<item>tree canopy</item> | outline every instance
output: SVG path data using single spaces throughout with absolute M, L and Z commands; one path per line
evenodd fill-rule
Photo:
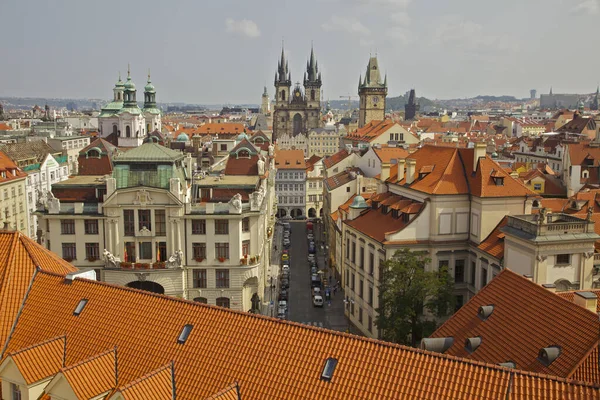
M 453 311 L 455 299 L 453 295 L 454 283 L 446 266 L 437 271 L 426 271 L 425 267 L 430 261 L 423 252 L 412 252 L 408 249 L 397 250 L 393 257 L 385 262 L 380 279 L 378 316 L 376 320 L 376 324 L 380 331 L 383 340 L 414 346 L 424 337 L 429 336 L 434 330 L 436 326 L 435 317 L 442 317 L 448 315 Z

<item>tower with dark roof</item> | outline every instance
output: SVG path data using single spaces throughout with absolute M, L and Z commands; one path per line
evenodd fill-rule
M 312 48 L 306 67 L 303 82 L 303 88 L 298 81 L 292 91 L 292 84 L 291 75 L 283 48 L 279 62 L 274 83 L 276 91 L 275 103 L 273 109 L 273 140 L 275 141 L 283 135 L 294 136 L 301 134 L 306 134 L 308 130 L 320 127 L 321 91 L 322 82 L 321 75 L 318 69 L 318 64 Z
M 600 86 L 598 86 L 593 99 L 592 100 L 590 107 L 592 111 L 593 110 L 596 111 L 600 109 Z
M 416 96 L 415 89 L 411 89 L 410 92 L 408 101 L 405 105 L 405 120 L 414 120 L 420 110 L 420 105 L 417 100 Z
M 387 86 L 387 74 L 382 82 L 377 57 L 370 57 L 366 72 L 364 79 L 359 77 L 358 93 L 360 98 L 359 109 L 359 122 L 358 127 L 360 128 L 374 120 L 383 120 L 385 116 L 386 98 L 388 89 Z

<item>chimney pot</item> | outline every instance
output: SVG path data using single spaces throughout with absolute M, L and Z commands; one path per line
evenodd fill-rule
M 385 182 L 390 176 L 390 167 L 391 167 L 389 163 L 382 163 L 381 166 L 380 180 L 383 182 Z
M 478 162 L 481 157 L 485 157 L 486 153 L 487 144 L 484 142 L 477 142 L 474 147 L 473 168 L 474 173 L 477 169 L 477 166 Z
M 397 162 L 397 171 L 398 181 L 400 181 L 405 178 L 404 177 L 405 163 L 405 159 L 398 159 Z
M 416 161 L 417 160 L 408 158 L 407 160 L 406 158 L 406 183 L 409 184 L 409 185 L 413 183 L 414 179 L 415 172 L 416 166 Z

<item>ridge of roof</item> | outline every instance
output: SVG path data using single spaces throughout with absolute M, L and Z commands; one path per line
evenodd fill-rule
M 160 399 L 171 398 L 175 398 L 173 383 L 174 363 L 170 362 L 155 370 L 115 389 L 114 393 L 121 393 L 126 400 L 149 400 L 153 398 Z M 167 385 L 162 385 L 156 380 L 166 380 Z
M 116 365 L 117 359 L 116 348 L 113 348 L 68 366 L 61 368 L 60 372 L 67 381 L 78 398 L 92 398 L 106 392 L 113 391 L 117 383 L 117 376 Z M 85 379 L 93 376 L 94 380 Z
M 239 392 L 239 386 L 237 382 L 236 382 L 223 389 L 219 392 L 205 399 L 206 400 L 238 400 L 241 398 Z
M 8 354 L 5 359 L 10 357 L 16 365 L 27 384 L 32 384 L 54 375 L 64 366 L 66 342 L 66 336 L 62 335 L 33 345 Z

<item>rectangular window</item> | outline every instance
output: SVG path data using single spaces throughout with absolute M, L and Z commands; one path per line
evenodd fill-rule
M 355 263 L 356 261 L 356 243 L 354 242 L 352 242 L 352 247 L 351 251 L 352 263 Z
M 534 184 L 534 190 L 542 190 L 542 185 L 540 184 Z
M 98 234 L 98 220 L 86 220 L 84 221 L 85 229 L 85 234 Z
M 487 269 L 482 267 L 481 270 L 481 274 L 480 278 L 481 282 L 481 286 L 480 289 L 484 287 L 487 283 Z
M 476 263 L 477 262 L 473 261 L 471 263 L 471 276 L 470 283 L 474 286 L 475 286 L 476 268 Z
M 460 283 L 464 282 L 464 272 L 465 260 L 455 260 L 455 271 L 454 269 L 455 282 Z
M 206 269 L 194 269 L 193 272 L 193 287 L 196 288 L 206 288 L 207 286 L 207 273 Z
M 192 244 L 193 252 L 193 256 L 195 260 L 199 262 L 205 259 L 206 259 L 206 243 L 194 243 Z
M 192 220 L 192 234 L 198 234 L 202 235 L 206 234 L 206 220 Z
M 11 399 L 14 400 L 20 400 L 22 399 L 21 395 L 21 391 L 19 386 L 13 383 L 11 383 Z
M 374 274 L 374 254 L 371 252 L 369 252 L 369 274 L 372 275 Z
M 362 247 L 361 245 L 360 250 L 359 267 L 364 270 L 364 250 L 365 250 L 363 246 Z
M 140 259 L 149 260 L 153 259 L 152 254 L 152 243 L 150 242 L 140 242 L 139 245 L 139 251 Z
M 358 307 L 358 317 L 359 323 L 362 323 L 363 321 L 363 311 L 361 307 Z
M 351 275 L 351 288 L 354 292 L 355 290 L 355 275 L 353 272 Z
M 87 243 L 85 244 L 86 252 L 86 259 L 90 261 L 95 261 L 99 259 L 99 243 Z
M 76 259 L 76 244 L 74 243 L 63 243 L 62 246 L 62 253 L 63 259 L 68 260 L 66 261 L 71 261 Z
M 557 255 L 556 256 L 556 264 L 570 264 L 570 254 L 559 254 Z
M 455 300 L 456 298 L 455 305 L 455 312 L 459 310 L 462 306 L 464 302 L 464 299 L 463 295 L 456 295 Z
M 362 279 L 359 279 L 359 297 L 362 298 L 363 298 L 364 294 L 364 283 Z
M 244 240 L 242 243 L 242 256 L 247 256 L 249 255 L 250 241 L 251 240 Z
M 139 223 L 138 225 L 138 229 L 141 230 L 145 227 L 146 229 L 151 230 L 151 210 L 138 210 L 138 219 Z
M 229 270 L 223 269 L 216 269 L 215 272 L 216 288 L 229 288 Z
M 167 259 L 167 249 L 166 242 L 158 242 L 157 245 L 157 256 L 156 254 L 157 261 L 161 262 L 165 262 Z
M 350 239 L 347 239 L 346 246 L 346 257 L 347 259 L 350 258 Z
M 227 220 L 215 220 L 215 234 L 228 234 L 229 232 L 229 228 L 228 230 L 229 225 L 229 221 Z
M 133 236 L 135 235 L 134 214 L 134 210 L 125 210 L 123 211 L 124 215 L 124 235 L 127 236 Z
M 372 317 L 369 314 L 368 319 L 368 331 L 372 333 L 373 323 Z
M 242 219 L 242 232 L 249 232 L 250 230 L 250 221 L 249 217 L 246 217 Z
M 229 259 L 229 243 L 215 243 L 215 250 L 216 258 L 221 259 Z
M 61 234 L 75 234 L 75 221 L 73 220 L 61 220 Z
M 369 305 L 373 305 L 373 286 L 369 286 L 368 291 L 368 296 L 367 301 Z
M 220 151 L 227 151 L 227 144 L 221 144 L 220 147 Z
M 166 217 L 165 210 L 155 210 L 155 224 L 156 235 L 159 236 L 166 236 Z
M 135 242 L 126 242 L 125 245 L 125 253 L 124 260 L 128 262 L 136 262 L 136 253 Z

